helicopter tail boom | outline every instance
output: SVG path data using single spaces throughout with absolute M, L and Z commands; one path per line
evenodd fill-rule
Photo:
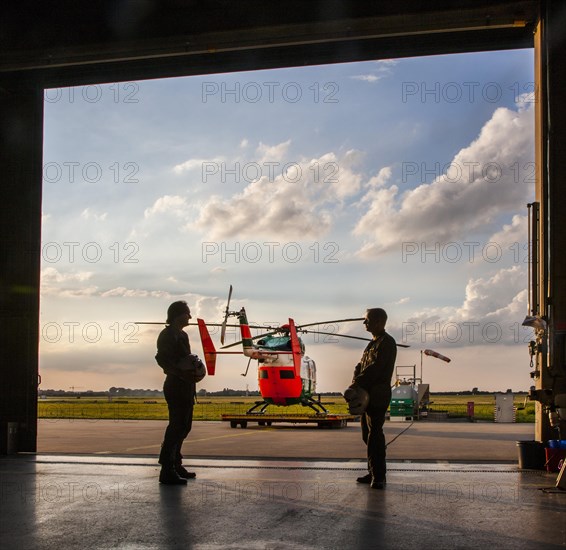
M 244 355 L 251 358 L 258 359 L 257 350 L 254 348 L 252 335 L 250 329 L 248 322 L 246 313 L 243 306 L 238 315 L 240 325 L 240 329 L 242 341 L 242 346 Z
M 293 363 L 296 376 L 300 377 L 301 373 L 301 362 L 302 358 L 301 347 L 298 338 L 295 324 L 293 319 L 289 318 L 289 330 L 291 341 L 291 346 L 293 358 Z

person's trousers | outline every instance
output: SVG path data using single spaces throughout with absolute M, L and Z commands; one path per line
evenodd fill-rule
M 169 422 L 166 429 L 159 459 L 159 463 L 166 467 L 180 465 L 182 460 L 181 449 L 184 440 L 191 430 L 192 424 L 194 401 L 194 383 L 186 382 L 175 376 L 167 375 L 163 388 L 165 398 L 168 406 L 169 418 Z
M 387 408 L 374 409 L 368 411 L 362 415 L 361 419 L 362 437 L 367 446 L 368 469 L 374 480 L 379 481 L 384 481 L 386 477 L 386 447 L 385 438 L 383 430 Z

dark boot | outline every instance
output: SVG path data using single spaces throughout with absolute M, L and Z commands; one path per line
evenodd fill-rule
M 162 466 L 159 478 L 159 482 L 166 485 L 186 485 L 187 480 L 179 476 L 175 470 L 175 468 L 171 466 Z
M 385 489 L 386 482 L 384 481 L 375 481 L 375 480 L 371 482 L 370 487 L 373 489 L 378 489 L 382 490 Z
M 385 476 L 381 476 L 377 478 L 375 477 L 374 477 L 371 482 L 370 487 L 373 489 L 385 489 L 386 484 L 386 480 Z
M 359 483 L 366 484 L 371 484 L 372 480 L 372 475 L 373 474 L 369 473 L 364 476 L 359 477 L 355 480 Z
M 175 471 L 178 476 L 186 480 L 188 479 L 192 479 L 196 478 L 196 473 L 187 471 L 181 464 L 177 464 L 176 466 L 175 464 Z

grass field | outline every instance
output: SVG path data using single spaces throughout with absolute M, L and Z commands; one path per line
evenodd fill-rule
M 164 399 L 154 398 L 124 397 L 110 401 L 104 398 L 52 398 L 40 399 L 38 403 L 38 418 L 55 420 L 64 418 L 87 419 L 106 419 L 123 420 L 128 419 L 167 420 L 167 406 Z M 440 394 L 431 394 L 430 412 L 446 413 L 449 418 L 467 417 L 467 401 L 474 401 L 474 420 L 493 421 L 495 399 L 493 395 L 468 395 L 464 396 Z M 222 414 L 243 414 L 259 398 L 255 397 L 204 397 L 195 404 L 194 420 L 220 420 Z M 534 422 L 534 402 L 527 402 L 525 409 L 523 408 L 525 395 L 517 394 L 514 399 L 517 409 L 516 422 Z M 321 398 L 327 409 L 334 414 L 347 414 L 346 404 L 341 396 Z M 312 414 L 311 409 L 298 405 L 287 407 L 270 406 L 266 412 L 273 414 Z

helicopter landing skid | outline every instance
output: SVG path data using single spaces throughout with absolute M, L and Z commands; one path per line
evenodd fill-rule
M 314 400 L 313 398 L 309 398 L 306 400 L 301 402 L 302 406 L 307 406 L 314 410 L 316 414 L 320 415 L 321 414 L 327 415 L 329 412 L 323 405 L 320 401 L 321 400 Z
M 246 414 L 263 414 L 268 406 L 271 404 L 265 401 L 257 401 L 251 408 L 246 411 Z M 253 412 L 256 408 L 261 407 L 260 411 Z
M 307 407 L 311 408 L 317 415 L 325 415 L 329 412 L 319 400 L 316 400 L 312 398 L 305 399 L 300 402 L 301 405 Z M 266 409 L 271 403 L 264 401 L 256 401 L 252 407 L 246 411 L 246 414 L 259 415 L 264 414 Z

